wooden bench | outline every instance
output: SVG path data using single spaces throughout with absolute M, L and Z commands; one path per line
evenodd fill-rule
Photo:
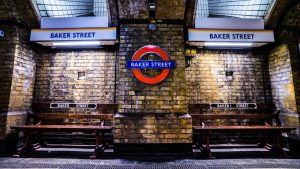
M 270 143 L 271 149 L 283 155 L 282 144 L 282 132 L 289 132 L 296 129 L 295 127 L 291 127 L 281 126 L 276 114 L 256 114 L 262 112 L 255 110 L 250 114 L 251 111 L 248 111 L 248 114 L 195 114 L 191 114 L 193 121 L 197 121 L 197 123 L 193 123 L 193 134 L 195 142 L 208 158 L 214 158 L 213 154 L 212 156 L 210 145 L 212 133 L 229 133 L 227 134 L 247 133 L 251 132 L 256 134 L 261 133 L 264 137 L 260 140 L 263 147 L 266 143 Z M 207 106 L 200 105 L 202 108 Z M 205 112 L 202 109 L 201 112 Z
M 112 121 L 114 114 L 80 114 L 58 113 L 39 113 L 37 114 L 28 114 L 27 120 L 27 124 L 23 126 L 16 126 L 10 127 L 15 130 L 23 132 L 24 138 L 22 147 L 15 156 L 19 157 L 30 151 L 34 150 L 42 146 L 46 146 L 41 135 L 42 133 L 47 132 L 90 132 L 94 133 L 95 139 L 95 147 L 93 155 L 89 156 L 94 159 L 100 152 L 104 150 L 105 146 L 105 141 L 104 137 L 106 133 L 112 132 L 114 126 L 110 125 L 105 125 L 105 121 Z M 36 146 L 32 146 L 30 143 L 31 132 L 37 132 L 39 136 L 39 142 Z M 75 120 L 72 124 L 64 122 L 70 120 L 70 119 Z M 77 120 L 81 120 L 84 122 L 75 122 Z

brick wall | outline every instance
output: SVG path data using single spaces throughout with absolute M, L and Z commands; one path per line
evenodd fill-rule
M 33 96 L 33 90 L 35 78 L 35 69 L 36 65 L 35 60 L 35 53 L 29 45 L 29 30 L 18 28 L 17 31 L 17 37 L 15 37 L 16 45 L 14 46 L 15 50 L 14 57 L 14 67 L 12 77 L 12 84 L 11 86 L 9 110 L 10 112 L 15 111 L 19 111 L 30 110 Z
M 17 30 L 17 35 L 14 39 L 16 42 L 15 46 L 14 59 L 12 77 L 12 81 L 10 93 L 8 112 L 6 127 L 6 133 L 10 133 L 10 126 L 19 125 L 25 124 L 26 116 L 27 111 L 30 111 L 32 102 L 33 95 L 33 91 L 35 79 L 35 65 L 36 67 L 35 58 L 35 53 L 29 44 L 29 30 L 17 26 L 16 32 Z
M 29 0 L 20 1 L 16 0 L 0 0 L 0 27 L 5 33 L 5 37 L 0 39 L 0 76 L 1 80 L 0 85 L 1 88 L 0 95 L 0 153 L 14 151 L 16 137 L 10 137 L 15 134 L 10 132 L 10 126 L 18 124 L 23 124 L 26 117 L 26 113 L 29 109 L 32 97 L 32 91 L 34 80 L 34 63 L 32 49 L 28 44 L 29 38 L 29 30 L 23 27 L 37 27 L 38 23 L 37 19 L 31 6 Z M 32 75 L 28 72 L 31 71 Z
M 6 114 L 7 118 L 6 125 L 6 133 L 10 133 L 13 131 L 9 128 L 12 126 L 20 125 L 24 125 L 26 123 L 27 113 L 26 111 L 17 111 L 15 112 L 10 112 Z
M 173 1 L 165 0 L 158 0 L 160 1 L 156 1 L 157 7 L 156 11 L 155 16 L 157 19 L 179 19 L 183 20 L 184 18 L 185 10 L 186 0 L 171 0 Z
M 148 4 L 147 0 L 138 0 L 140 1 L 132 0 L 118 0 L 119 16 L 120 19 L 145 19 L 149 18 L 149 15 Z
M 119 9 L 120 19 L 149 19 L 151 11 L 149 11 L 149 5 L 147 0 L 118 0 L 118 5 Z M 186 0 L 171 0 L 173 1 L 165 0 L 160 0 L 158 1 L 154 1 L 155 3 L 155 7 L 156 7 L 154 14 L 156 19 L 174 19 L 183 20 L 184 18 L 185 12 Z
M 17 138 L 18 135 L 10 130 L 10 127 L 16 125 L 21 125 L 25 123 L 27 111 L 30 111 L 34 83 L 35 65 L 34 57 L 34 53 L 32 49 L 29 44 L 29 30 L 23 28 L 18 25 L 10 24 L 1 24 L 1 28 L 5 31 L 5 37 L 0 40 L 1 45 L 0 52 L 0 70 L 1 68 L 0 75 L 1 81 L 0 85 L 1 89 L 0 96 L 1 97 L 0 106 L 0 153 L 8 153 L 12 152 L 16 150 Z
M 266 65 L 265 59 L 262 59 L 259 53 L 246 50 L 198 50 L 196 57 L 191 60 L 190 66 L 186 69 L 187 91 L 187 99 L 189 104 L 198 103 L 209 103 L 213 102 L 228 103 L 260 103 L 271 102 L 271 97 L 268 72 Z M 230 76 L 226 76 L 226 71 L 232 71 L 233 73 L 232 80 Z
M 299 56 L 300 56 L 298 44 L 299 44 L 300 32 L 299 34 L 300 24 L 300 20 L 299 16 L 300 12 L 300 3 L 297 1 L 289 1 L 287 3 L 288 7 L 284 14 L 279 21 L 275 30 L 276 44 L 271 47 L 269 54 L 269 68 L 271 76 L 271 80 L 273 97 L 274 102 L 276 105 L 277 110 L 279 110 L 281 115 L 281 119 L 285 124 L 299 127 L 299 114 L 298 114 L 300 107 L 300 87 L 299 89 L 300 81 L 300 66 L 299 68 L 300 61 Z M 300 135 L 298 130 L 296 135 Z
M 5 36 L 4 38 L 0 38 L 0 46 L 1 44 L 0 53 L 0 79 L 1 77 L 0 85 L 1 89 L 0 96 L 0 112 L 3 113 L 8 111 L 9 100 L 10 92 L 12 81 L 12 74 L 14 65 L 15 47 L 16 43 L 17 35 L 16 27 L 8 26 L 10 25 L 5 25 L 1 24 L 1 30 L 2 28 L 5 32 Z M 15 40 L 11 40 L 14 39 L 15 37 Z
M 162 114 L 158 115 L 152 114 L 118 114 L 115 118 L 114 123 L 115 127 L 114 134 L 114 143 L 119 144 L 119 143 L 144 144 L 150 143 L 154 144 L 159 143 L 191 143 L 192 135 L 191 136 L 192 131 L 191 126 L 192 122 L 189 115 Z
M 186 113 L 187 111 L 186 97 L 185 68 L 185 62 L 183 52 L 183 47 L 184 43 L 183 38 L 183 25 L 177 25 L 157 24 L 157 31 L 153 31 L 148 30 L 148 24 L 122 24 L 121 28 L 119 60 L 118 95 L 118 102 L 120 105 L 120 112 L 125 113 L 131 113 L 135 112 L 146 113 L 168 113 L 172 112 L 177 113 Z M 130 60 L 135 51 L 136 51 L 141 47 L 145 45 L 150 45 L 150 44 L 159 46 L 168 53 L 171 59 L 176 60 L 176 69 L 173 69 L 167 78 L 162 83 L 155 85 L 146 85 L 141 83 L 132 75 L 131 70 L 126 70 L 126 60 Z
M 1 118 L 0 137 L 3 137 L 5 134 L 10 132 L 10 126 L 20 124 L 18 118 L 26 118 L 26 112 L 30 110 L 32 99 L 33 90 L 35 73 L 35 66 L 34 53 L 32 49 L 29 44 L 29 30 L 23 28 L 17 25 L 13 25 L 6 24 L 0 26 L 5 32 L 5 37 L 0 40 L 3 46 L 1 49 L 1 71 L 1 88 L 3 89 L 0 95 L 1 97 Z M 10 114 L 16 114 L 23 117 L 17 117 Z
M 36 82 L 34 96 L 34 103 L 51 102 L 55 102 L 57 101 L 66 102 L 93 103 L 106 104 L 114 102 L 115 72 L 115 54 L 114 50 L 104 49 L 82 50 L 55 50 L 45 49 L 38 52 L 37 65 Z M 78 72 L 84 72 L 86 77 L 82 79 L 78 79 Z
M 115 116 L 114 121 L 115 130 L 114 137 L 115 144 L 130 143 L 134 144 L 139 143 L 150 143 L 154 144 L 161 143 L 191 143 L 191 117 L 188 115 L 176 115 L 175 113 L 187 113 L 185 73 L 185 61 L 183 53 L 184 46 L 183 25 L 161 24 L 157 24 L 157 31 L 152 31 L 148 29 L 148 24 L 122 24 L 120 28 L 119 70 L 118 75 L 118 102 L 120 106 L 119 115 Z M 130 60 L 133 54 L 144 45 L 156 45 L 162 48 L 168 54 L 172 60 L 176 60 L 176 69 L 173 69 L 166 79 L 161 83 L 154 85 L 147 85 L 140 82 L 133 76 L 131 70 L 126 70 L 126 60 Z
M 269 64 L 270 78 L 272 90 L 273 102 L 275 103 L 277 111 L 281 111 L 281 114 L 291 115 L 295 114 L 296 116 L 297 109 L 296 105 L 294 85 L 292 73 L 291 63 L 289 50 L 287 45 L 283 44 L 276 47 L 269 53 Z M 285 121 L 283 122 L 289 125 L 298 125 L 299 123 L 297 116 L 296 118 L 281 118 Z
M 282 21 L 282 23 L 280 23 L 280 26 L 287 27 L 298 27 L 299 29 L 300 25 L 300 21 L 299 17 L 300 13 L 300 2 L 296 2 L 298 4 L 296 4 L 293 2 L 294 3 L 295 5 L 291 7 L 287 13 L 285 15 Z
M 34 10 L 32 6 L 31 5 L 31 0 L 0 0 L 0 19 L 3 20 L 11 21 L 15 21 L 24 25 L 31 28 L 38 28 L 39 24 Z

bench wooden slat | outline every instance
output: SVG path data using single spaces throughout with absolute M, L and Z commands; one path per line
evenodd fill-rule
M 277 115 L 275 114 L 190 114 L 194 120 L 195 119 L 209 120 L 218 119 L 264 119 L 277 118 Z
M 12 129 L 19 130 L 27 129 L 30 130 L 34 130 L 49 131 L 47 130 L 54 131 L 89 131 L 93 131 L 97 130 L 102 131 L 110 131 L 114 128 L 111 126 L 103 126 L 85 125 L 27 125 L 23 126 L 15 126 L 11 127 Z
M 112 114 L 78 114 L 60 113 L 37 113 L 33 114 L 28 114 L 28 118 L 43 119 L 71 119 L 69 118 L 78 119 L 95 119 L 108 120 L 112 120 L 114 115 Z

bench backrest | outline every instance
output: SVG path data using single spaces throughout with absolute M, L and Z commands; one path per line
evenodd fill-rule
M 51 113 L 57 112 L 59 113 L 63 111 L 64 112 L 70 112 L 74 111 L 70 109 L 68 110 L 56 108 L 57 109 L 51 109 L 50 106 L 51 102 L 46 102 L 42 103 L 33 103 L 32 106 L 32 110 L 36 113 L 53 112 Z M 91 111 L 96 112 L 99 114 L 116 114 L 118 111 L 118 104 L 97 104 L 97 108 L 96 109 L 88 110 L 89 109 L 85 110 L 89 112 Z M 83 109 L 82 111 L 84 111 Z
M 192 104 L 194 105 L 190 105 L 190 114 L 192 117 L 193 121 L 193 125 L 203 125 L 203 121 L 206 125 L 270 125 L 274 123 L 278 124 L 279 125 L 280 123 L 278 119 L 278 115 L 272 113 L 273 109 L 271 104 L 263 104 L 257 105 L 257 109 L 247 110 L 242 110 L 245 112 L 239 112 L 238 110 L 234 110 L 230 112 L 230 110 L 218 110 L 217 114 L 214 114 L 210 112 L 209 108 L 209 104 Z M 224 113 L 224 112 L 228 112 L 229 113 Z
M 200 114 L 191 114 L 192 117 L 194 122 L 194 125 L 202 125 L 202 122 L 205 122 L 206 125 L 271 125 L 275 122 L 278 126 L 280 124 L 278 118 L 279 117 L 275 114 Z
M 112 121 L 113 117 L 118 111 L 118 104 L 97 104 L 97 107 L 94 109 L 88 109 L 66 108 L 68 109 L 60 108 L 50 108 L 50 106 L 52 102 L 44 102 L 42 103 L 34 103 L 32 104 L 32 108 L 35 113 L 33 114 L 29 114 L 27 120 L 27 124 L 35 124 L 41 121 L 44 124 L 75 124 L 86 125 L 97 124 L 101 122 L 105 121 L 105 125 L 112 125 Z
M 27 123 L 30 124 L 35 124 L 39 123 L 44 124 L 71 124 L 90 125 L 100 125 L 104 123 L 106 123 L 103 125 L 111 125 L 111 122 L 113 118 L 114 114 L 78 114 L 60 113 L 37 113 L 33 114 L 28 114 L 27 119 Z
M 261 114 L 272 114 L 274 109 L 274 105 L 272 104 L 257 104 L 257 108 L 255 109 L 230 109 L 225 111 L 229 112 L 230 111 L 238 111 L 249 112 L 253 112 Z M 208 113 L 213 110 L 211 109 L 210 108 L 210 104 L 189 104 L 189 113 L 192 114 L 204 114 Z M 219 111 L 223 112 L 226 110 L 219 109 L 214 109 L 214 111 Z

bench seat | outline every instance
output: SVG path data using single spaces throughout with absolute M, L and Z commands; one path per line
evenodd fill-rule
M 270 149 L 284 155 L 282 148 L 282 132 L 289 132 L 296 129 L 296 127 L 284 126 L 279 122 L 278 113 L 273 113 L 273 104 L 257 104 L 257 108 L 253 109 L 235 109 L 233 108 L 226 110 L 222 108 L 212 109 L 209 104 L 192 104 L 188 107 L 193 120 L 193 138 L 194 142 L 201 150 L 206 156 L 210 158 L 214 158 L 211 152 L 210 145 L 213 140 L 213 136 L 217 134 L 218 138 L 221 138 L 217 141 L 229 137 L 221 137 L 218 135 L 238 135 L 238 137 L 245 137 L 248 141 L 248 139 L 252 140 L 258 136 L 261 142 L 257 142 L 262 146 L 269 146 Z M 256 139 L 253 141 L 257 141 Z
M 198 137 L 197 134 L 200 134 L 202 138 L 203 136 L 205 139 L 204 147 L 201 142 L 200 147 L 208 158 L 215 158 L 212 154 L 211 150 L 210 145 L 211 134 L 215 132 L 215 133 L 219 132 L 224 133 L 237 133 L 250 132 L 261 133 L 264 135 L 264 139 L 262 141 L 261 145 L 265 145 L 267 143 L 274 143 L 271 148 L 271 150 L 276 151 L 280 154 L 284 156 L 284 153 L 282 149 L 282 133 L 285 132 L 289 132 L 296 129 L 297 128 L 293 127 L 273 126 L 263 125 L 253 125 L 249 126 L 193 126 L 193 132 L 194 137 Z M 267 137 L 271 136 L 271 138 Z
M 111 132 L 113 128 L 112 126 L 101 126 L 83 125 L 27 125 L 23 126 L 14 126 L 10 128 L 19 131 L 27 130 L 30 131 L 44 131 L 42 132 L 51 131 L 66 131 L 70 132 L 71 131 L 82 132 L 86 131 L 101 132 Z
M 100 152 L 104 150 L 105 146 L 106 146 L 104 137 L 106 133 L 112 133 L 113 127 L 112 125 L 107 125 L 105 121 L 112 121 L 113 117 L 113 114 L 80 114 L 58 113 L 39 113 L 37 114 L 28 114 L 27 125 L 16 126 L 12 126 L 11 129 L 23 132 L 24 136 L 23 144 L 21 149 L 15 156 L 19 157 L 41 146 L 46 146 L 45 142 L 44 142 L 42 137 L 42 133 L 47 132 L 80 132 L 93 133 L 95 140 L 95 147 L 93 155 L 90 156 L 90 158 L 95 158 Z M 36 132 L 38 135 L 38 141 L 39 143 L 37 147 L 32 146 L 30 143 L 31 132 Z M 78 122 L 69 122 L 68 119 L 79 120 Z

